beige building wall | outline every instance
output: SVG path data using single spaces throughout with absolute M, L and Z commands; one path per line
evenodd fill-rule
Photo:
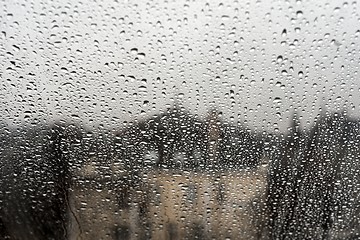
M 145 239 L 141 222 L 141 215 L 139 210 L 144 203 L 143 192 L 135 190 L 135 192 L 127 186 L 113 187 L 95 180 L 91 180 L 91 184 L 84 181 L 73 186 L 69 200 L 70 209 L 69 210 L 68 239 L 72 240 L 123 239 Z M 127 198 L 133 200 L 126 203 L 120 203 L 122 193 L 125 188 L 128 192 Z
M 78 184 L 74 184 L 69 201 L 70 206 L 68 231 L 69 239 L 193 239 L 197 236 L 200 240 L 205 238 L 226 239 L 259 239 L 259 232 L 265 215 L 259 216 L 253 201 L 257 199 L 258 204 L 264 203 L 266 183 L 266 169 L 260 168 L 256 170 L 204 173 L 188 171 L 152 171 L 142 174 L 140 184 L 136 186 L 117 185 L 116 187 L 100 180 L 79 180 Z M 120 204 L 125 198 L 129 200 L 127 204 Z M 111 180 L 116 182 L 116 177 Z
M 261 216 L 257 216 L 257 213 L 252 201 L 258 198 L 260 205 L 265 199 L 266 178 L 264 172 L 260 171 L 254 171 L 248 172 L 244 171 L 242 172 L 200 173 L 193 172 L 181 173 L 157 172 L 149 173 L 147 177 L 148 181 L 155 191 L 160 192 L 159 204 L 150 203 L 150 208 L 152 219 L 149 221 L 156 226 L 161 226 L 155 232 L 154 239 L 178 239 L 191 238 L 195 235 L 210 237 L 221 239 L 229 238 L 234 239 L 258 239 L 258 225 L 261 225 Z

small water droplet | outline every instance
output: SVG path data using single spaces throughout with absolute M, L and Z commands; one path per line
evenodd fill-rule
M 132 48 L 130 51 L 130 53 L 135 55 L 136 54 L 138 53 L 138 49 L 136 48 Z
M 296 14 L 297 18 L 301 18 L 303 16 L 303 12 L 301 11 L 297 11 Z
M 276 104 L 280 105 L 282 100 L 281 99 L 280 97 L 275 97 L 273 101 L 274 104 Z

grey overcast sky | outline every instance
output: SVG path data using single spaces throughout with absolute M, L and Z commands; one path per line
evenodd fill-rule
M 258 129 L 285 131 L 289 117 L 295 108 L 302 117 L 302 126 L 307 127 L 313 121 L 321 105 L 332 111 L 346 109 L 353 115 L 358 116 L 360 83 L 358 79 L 360 44 L 359 2 L 325 1 L 213 1 L 188 1 L 180 0 L 158 1 L 39 1 L 5 0 L 0 3 L 0 31 L 1 117 L 13 125 L 23 124 L 34 118 L 50 122 L 60 118 L 69 118 L 89 126 L 124 127 L 124 122 L 141 119 L 164 110 L 178 101 L 192 113 L 204 116 L 209 109 L 214 108 L 221 110 L 226 121 L 241 122 Z

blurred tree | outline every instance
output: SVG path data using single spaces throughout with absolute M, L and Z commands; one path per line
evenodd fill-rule
M 2 152 L 3 156 L 2 160 L 5 167 L 2 168 L 2 187 L 1 200 L 2 206 L 0 216 L 3 222 L 3 227 L 8 233 L 10 239 L 66 239 L 66 227 L 68 204 L 67 196 L 71 181 L 70 167 L 72 154 L 73 155 L 80 151 L 75 151 L 74 146 L 78 144 L 80 136 L 80 131 L 78 127 L 64 123 L 57 123 L 50 127 L 40 126 L 18 129 L 17 133 L 13 134 L 9 140 L 12 143 L 11 147 L 12 151 Z
M 351 176 L 344 170 L 348 167 L 359 169 L 358 159 L 359 153 L 354 154 L 354 148 L 359 150 L 359 123 L 350 119 L 343 113 L 335 113 L 329 117 L 322 116 L 309 133 L 302 134 L 298 129 L 298 124 L 294 123 L 286 140 L 284 141 L 280 156 L 272 161 L 268 189 L 270 239 L 329 239 L 341 234 L 345 234 L 341 239 L 359 235 L 359 229 L 348 229 L 343 225 L 339 225 L 343 220 L 345 209 L 349 207 L 356 212 L 357 207 L 354 200 L 357 188 L 350 189 L 346 186 L 350 183 L 355 185 L 359 183 L 359 172 Z M 353 219 L 358 219 L 358 216 L 353 216 Z

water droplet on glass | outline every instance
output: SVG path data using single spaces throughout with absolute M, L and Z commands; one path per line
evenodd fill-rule
M 303 12 L 299 10 L 299 11 L 296 12 L 296 14 L 297 18 L 301 18 L 303 16 Z
M 138 49 L 136 48 L 132 48 L 130 51 L 130 53 L 136 55 L 138 53 Z

